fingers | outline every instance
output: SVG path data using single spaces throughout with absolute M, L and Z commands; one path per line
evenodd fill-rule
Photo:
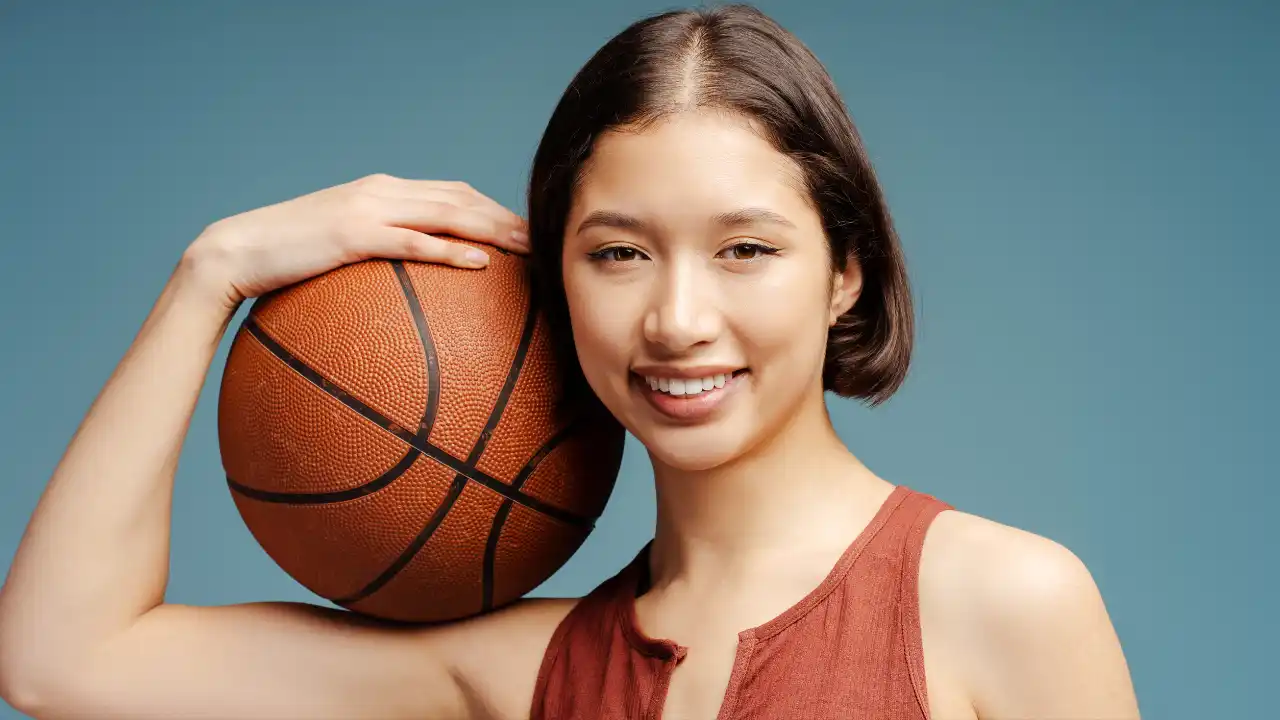
M 498 219 L 512 223 L 517 229 L 527 229 L 526 222 L 521 216 L 502 205 L 492 198 L 476 190 L 466 183 L 445 181 L 435 191 L 461 204 L 485 208 L 493 212 Z
M 489 262 L 489 256 L 484 250 L 463 244 L 446 240 L 405 228 L 391 227 L 373 232 L 367 236 L 361 254 L 367 257 L 375 257 L 437 263 L 460 268 L 475 269 L 486 267 Z
M 473 190 L 468 188 L 459 190 L 446 188 L 439 191 L 442 198 L 461 206 L 489 213 L 499 223 L 511 229 L 505 235 L 512 238 L 515 245 L 502 245 L 519 253 L 528 251 L 528 227 L 525 220 L 490 198 Z
M 377 198 L 367 201 L 380 223 L 427 233 L 439 233 L 490 244 L 520 253 L 528 252 L 528 243 L 517 232 L 523 230 L 504 218 L 496 219 L 490 211 L 451 203 L 446 201 L 409 198 Z
M 489 208 L 499 216 L 512 222 L 516 229 L 527 231 L 527 223 L 523 217 L 505 207 L 490 197 L 473 190 L 468 190 L 454 191 L 463 196 L 469 195 L 473 196 L 479 203 Z
M 524 243 L 518 239 L 514 241 L 514 246 L 506 243 L 512 233 L 527 233 L 527 223 L 523 218 L 464 182 L 454 181 L 420 180 L 401 178 L 388 175 L 372 175 L 352 183 L 360 190 L 379 197 L 412 201 L 446 202 L 478 212 L 488 213 L 496 223 L 507 226 L 506 230 L 490 236 L 467 238 L 493 243 L 518 252 L 524 252 L 528 248 L 518 247 Z

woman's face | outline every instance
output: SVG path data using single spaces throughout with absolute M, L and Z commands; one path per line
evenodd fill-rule
M 819 215 L 806 196 L 798 167 L 733 115 L 700 112 L 679 114 L 642 132 L 612 132 L 599 137 L 570 211 L 565 232 L 563 275 L 576 349 L 587 380 L 607 408 L 646 446 L 655 460 L 680 470 L 703 470 L 731 461 L 780 431 L 802 411 L 822 408 L 821 373 L 829 324 L 855 301 L 861 282 L 855 263 L 842 275 L 834 277 Z

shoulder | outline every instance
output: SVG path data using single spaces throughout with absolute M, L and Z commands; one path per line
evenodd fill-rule
M 1098 591 L 1090 572 L 1080 558 L 1062 544 L 1039 535 L 957 510 L 947 510 L 936 517 L 926 537 L 921 563 L 921 586 L 945 593 L 951 602 L 959 602 L 966 610 L 969 620 L 1001 624 L 1042 621 L 1077 612 L 1096 600 Z
M 1130 716 L 1131 692 L 1127 668 L 1096 582 L 1083 561 L 1064 545 L 1043 536 L 960 511 L 940 512 L 925 538 L 919 581 L 921 621 L 944 656 L 965 660 L 954 663 L 975 698 L 985 698 L 987 714 L 1039 716 L 1049 713 L 1084 716 L 1099 712 L 1107 716 L 1136 717 L 1136 705 Z
M 554 634 L 563 621 L 584 598 L 524 598 L 507 606 L 485 614 L 450 624 L 447 631 L 453 641 L 450 655 L 453 673 L 470 709 L 469 718 L 527 718 L 542 661 Z

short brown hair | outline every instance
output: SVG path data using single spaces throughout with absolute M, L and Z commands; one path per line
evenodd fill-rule
M 735 4 L 661 13 L 636 22 L 607 42 L 576 74 L 554 110 L 535 155 L 528 190 L 528 212 L 535 283 L 562 350 L 572 351 L 561 265 L 565 227 L 572 199 L 596 139 L 611 128 L 639 128 L 685 110 L 708 109 L 729 111 L 749 118 L 777 150 L 802 167 L 807 190 L 819 211 L 834 268 L 843 272 L 849 260 L 860 262 L 864 285 L 858 301 L 830 330 L 824 365 L 823 389 L 876 406 L 889 398 L 906 379 L 913 342 L 913 311 L 904 259 L 884 198 L 859 135 L 830 76 L 814 55 L 794 36 L 753 6 Z M 564 364 L 580 370 L 575 356 L 569 351 Z

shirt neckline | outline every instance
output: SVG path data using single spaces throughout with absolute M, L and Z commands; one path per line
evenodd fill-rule
M 765 623 L 740 631 L 738 635 L 740 641 L 771 637 L 809 612 L 840 584 L 858 556 L 870 541 L 884 526 L 892 514 L 913 491 L 904 485 L 897 485 L 883 501 L 874 516 L 846 548 L 820 584 L 795 603 Z M 646 655 L 663 659 L 683 659 L 688 649 L 671 639 L 651 637 L 640 628 L 636 616 L 635 603 L 640 584 L 647 574 L 652 538 L 641 549 L 623 571 L 617 588 L 621 596 L 615 600 L 621 627 L 624 635 L 633 648 Z

